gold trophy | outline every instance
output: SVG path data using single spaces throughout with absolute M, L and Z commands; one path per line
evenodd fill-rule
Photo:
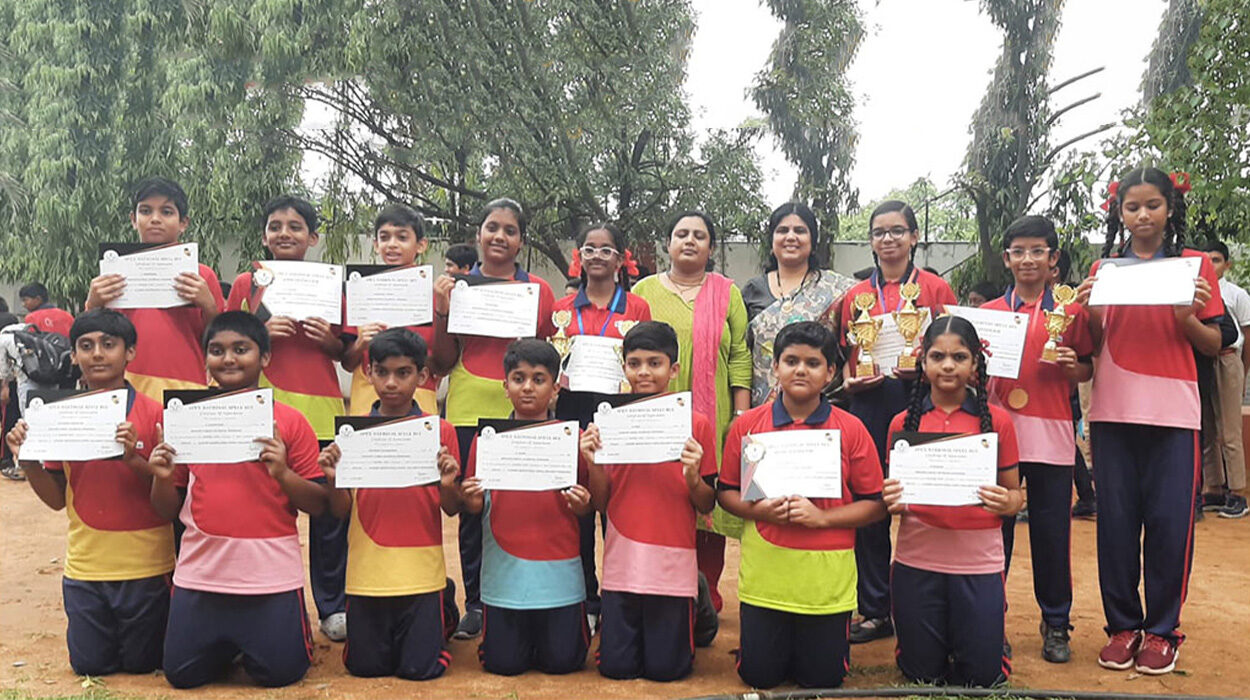
M 572 319 L 572 312 L 568 310 L 562 310 L 552 313 L 552 322 L 557 328 L 557 334 L 548 338 L 548 342 L 556 349 L 562 359 L 568 356 L 571 346 L 571 339 L 566 335 L 565 330 L 571 323 Z
M 915 342 L 929 314 L 929 309 L 917 308 L 914 303 L 918 297 L 921 290 L 919 285 L 915 283 L 905 283 L 900 290 L 900 296 L 904 301 L 903 307 L 892 314 L 897 328 L 905 343 L 905 347 L 897 362 L 897 368 L 903 370 L 912 370 L 916 368 L 917 362 L 915 355 Z
M 850 342 L 858 348 L 858 361 L 855 367 L 854 377 L 859 378 L 873 377 L 877 372 L 877 367 L 871 355 L 871 350 L 877 339 L 882 323 L 881 319 L 874 319 L 870 313 L 876 304 L 876 296 L 871 293 L 860 293 L 854 297 L 854 306 L 860 313 L 850 325 L 849 338 Z
M 1068 315 L 1065 310 L 1066 305 L 1072 302 L 1076 296 L 1076 291 L 1068 285 L 1057 285 L 1052 291 L 1054 306 L 1054 311 L 1044 311 L 1045 319 L 1045 326 L 1049 336 L 1043 348 L 1041 355 L 1041 362 L 1052 363 L 1057 363 L 1059 343 L 1063 335 L 1074 320 L 1074 316 Z

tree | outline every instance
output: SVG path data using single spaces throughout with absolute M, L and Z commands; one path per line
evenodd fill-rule
M 917 213 L 921 241 L 976 241 L 978 236 L 975 221 L 975 205 L 966 193 L 957 187 L 939 191 L 936 185 L 926 177 L 921 177 L 904 188 L 891 190 L 888 194 L 856 209 L 842 219 L 842 239 L 868 241 L 871 212 L 882 203 L 889 200 L 898 200 L 910 204 Z

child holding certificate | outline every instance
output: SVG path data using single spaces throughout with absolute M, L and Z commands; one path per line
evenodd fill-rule
M 270 315 L 265 322 L 271 340 L 272 360 L 261 375 L 261 386 L 273 387 L 275 399 L 300 411 L 312 426 L 319 440 L 331 440 L 334 434 L 334 417 L 342 413 L 343 401 L 335 364 L 343 356 L 344 346 L 340 327 L 318 317 L 302 319 Z M 346 532 L 338 519 L 325 515 L 310 521 L 309 544 L 309 573 L 323 633 L 333 641 L 343 641 L 345 633 L 344 560 L 346 554 Z M 264 209 L 265 227 L 262 233 L 264 244 L 275 260 L 302 261 L 318 240 L 318 216 L 312 204 L 298 197 L 283 195 L 269 202 Z M 254 272 L 241 273 L 234 281 L 226 306 L 228 310 L 258 313 L 263 306 L 265 286 L 254 283 Z
M 1194 352 L 1215 357 L 1222 345 L 1219 321 L 1225 312 L 1213 266 L 1205 254 L 1185 248 L 1187 174 L 1167 174 L 1152 167 L 1129 172 L 1112 189 L 1106 205 L 1108 231 L 1102 259 L 1094 263 L 1089 277 L 1078 289 L 1077 302 L 1087 301 L 1107 257 L 1146 260 L 1161 258 L 1200 258 L 1191 303 L 1175 306 L 1091 306 L 1090 327 L 1097 352 L 1089 417 L 1097 479 L 1099 581 L 1109 637 L 1098 660 L 1105 668 L 1160 675 L 1172 671 L 1184 636 L 1179 629 L 1181 607 L 1187 591 L 1193 544 L 1193 509 L 1201 459 L 1198 437 L 1201 413 Z M 1138 592 L 1144 566 L 1145 612 Z
M 206 386 L 201 337 L 207 324 L 222 310 L 224 303 L 218 277 L 209 267 L 199 264 L 198 274 L 182 273 L 176 280 L 176 292 L 189 305 L 162 309 L 125 309 L 121 311 L 135 324 L 138 336 L 148 341 L 136 347 L 135 359 L 127 366 L 127 379 L 136 389 L 159 402 L 165 389 L 198 389 Z M 162 245 L 177 243 L 189 224 L 187 196 L 178 183 L 162 178 L 150 178 L 139 183 L 132 197 L 130 222 L 142 243 Z M 127 282 L 121 275 L 108 274 L 95 277 L 91 282 L 85 305 L 87 310 L 101 308 L 123 294 Z
M 511 339 L 447 333 L 451 291 L 458 280 L 446 273 L 434 282 L 434 331 L 429 365 L 434 372 L 448 376 L 448 391 L 445 409 L 446 420 L 456 427 L 461 451 L 461 464 L 467 462 L 467 453 L 480 418 L 505 418 L 513 408 L 504 389 L 503 359 Z M 534 337 L 546 339 L 556 333 L 552 320 L 553 294 L 548 282 L 523 270 L 517 262 L 525 234 L 526 218 L 518 202 L 506 198 L 492 201 L 484 207 L 476 241 L 481 251 L 481 261 L 469 271 L 469 276 L 537 284 L 539 297 Z M 460 515 L 459 541 L 461 565 L 465 590 L 465 614 L 455 635 L 459 639 L 474 638 L 482 632 L 479 571 L 482 558 L 482 523 L 476 515 L 466 511 Z
M 478 655 L 486 671 L 502 675 L 517 675 L 533 669 L 552 674 L 570 673 L 583 667 L 590 637 L 585 609 L 585 590 L 579 548 L 578 518 L 592 512 L 584 464 L 578 464 L 578 484 L 560 491 L 485 491 L 475 473 L 479 438 L 472 439 L 461 490 L 465 509 L 482 517 L 481 599 L 483 603 L 484 632 Z M 559 356 L 549 343 L 535 339 L 521 339 L 510 345 L 503 359 L 505 392 L 513 408 L 511 419 L 543 422 L 549 418 L 549 408 L 558 392 Z
M 121 672 L 144 674 L 160 668 L 169 603 L 168 575 L 174 568 L 173 530 L 167 518 L 159 516 L 149 501 L 152 480 L 147 471 L 147 458 L 156 442 L 155 432 L 161 419 L 162 406 L 125 383 L 126 365 L 135 357 L 137 336 L 133 323 L 117 311 L 103 309 L 85 312 L 74 321 L 70 331 L 73 362 L 82 369 L 84 383 L 91 391 L 127 390 L 126 421 L 116 426 L 120 457 L 80 462 L 20 462 L 36 495 L 55 511 L 66 507 L 69 518 L 68 541 L 62 588 L 68 624 L 66 638 L 72 670 L 78 675 L 95 676 Z M 6 438 L 16 461 L 27 436 L 27 424 L 20 420 Z
M 325 477 L 318 464 L 318 443 L 309 422 L 297 410 L 275 401 L 273 435 L 257 436 L 260 457 L 250 462 L 205 465 L 179 463 L 175 449 L 163 441 L 161 429 L 148 464 L 153 475 L 151 502 L 156 510 L 169 519 L 180 517 L 185 528 L 174 577 L 163 666 L 166 679 L 176 688 L 198 687 L 222 677 L 239 654 L 246 672 L 261 686 L 286 686 L 302 678 L 310 665 L 312 644 L 305 610 L 303 564 L 296 522 L 298 510 L 317 516 L 326 509 Z M 208 373 L 226 391 L 256 390 L 271 354 L 265 324 L 246 312 L 226 312 L 216 317 L 204 334 Z
M 988 403 L 986 358 L 974 326 L 962 317 L 946 316 L 936 319 L 924 335 L 920 358 L 921 381 L 915 385 L 910 406 L 891 421 L 890 436 L 902 431 L 977 435 L 997 432 L 996 482 L 978 488 L 979 505 L 946 506 L 902 504 L 904 488 L 896 478 L 885 479 L 882 497 L 892 513 L 902 514 L 890 580 L 897 639 L 896 660 L 901 672 L 912 682 L 990 687 L 1006 681 L 1011 669 L 1003 646 L 1005 597 L 1002 518 L 1019 512 L 1024 500 L 1019 485 L 1015 431 L 1007 411 Z
M 696 513 L 710 513 L 715 503 L 716 455 L 716 429 L 707 417 L 697 412 L 692 414 L 692 436 L 687 438 L 679 460 L 645 464 L 596 464 L 595 455 L 602 445 L 599 428 L 592 422 L 581 438 L 581 453 L 589 468 L 589 487 L 594 505 L 608 516 L 605 538 L 601 638 L 597 663 L 601 675 L 617 679 L 644 678 L 656 681 L 673 681 L 687 676 L 692 671 L 695 641 L 694 608 L 698 587 L 695 540 Z M 658 394 L 664 392 L 677 371 L 678 343 L 674 330 L 665 323 L 645 321 L 624 335 L 624 371 L 634 394 Z
M 739 580 L 741 648 L 738 653 L 738 674 L 747 685 L 768 689 L 790 680 L 804 687 L 840 687 L 849 664 L 848 626 L 856 603 L 855 529 L 883 518 L 886 512 L 879 499 L 882 481 L 876 446 L 860 420 L 828 403 L 821 392 L 837 373 L 838 348 L 834 334 L 819 323 L 807 321 L 783 327 L 774 341 L 774 366 L 781 397 L 746 412 L 735 420 L 726 439 L 718 495 L 721 507 L 747 521 L 743 536 Z M 753 434 L 807 430 L 836 431 L 839 440 L 841 497 L 806 497 L 799 494 L 747 500 L 752 476 L 748 462 L 760 462 L 759 443 L 743 448 Z
M 403 488 L 334 489 L 329 508 L 335 517 L 349 519 L 346 588 L 351 615 L 347 619 L 347 644 L 344 650 L 344 664 L 351 675 L 371 677 L 392 675 L 411 680 L 428 680 L 442 676 L 451 661 L 444 644 L 460 620 L 454 600 L 454 589 L 445 575 L 440 509 L 451 516 L 460 510 L 456 435 L 449 423 L 439 421 L 441 447 L 437 460 L 441 481 Z M 425 415 L 413 398 L 414 390 L 426 380 L 426 344 L 421 337 L 407 329 L 397 328 L 379 332 L 370 343 L 369 379 L 379 397 L 369 415 L 392 418 Z M 335 470 L 343 453 L 333 442 L 322 451 L 319 461 L 331 487 L 335 484 Z

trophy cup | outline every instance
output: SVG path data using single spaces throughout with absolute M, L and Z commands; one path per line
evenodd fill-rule
M 849 336 L 850 342 L 858 348 L 858 361 L 855 367 L 854 376 L 858 378 L 864 378 L 874 376 L 877 372 L 877 367 L 871 355 L 872 348 L 876 341 L 882 324 L 882 320 L 872 318 L 870 313 L 876 304 L 876 296 L 871 293 L 860 293 L 854 297 L 854 307 L 859 310 L 859 314 L 850 325 Z
M 893 317 L 898 330 L 904 341 L 905 346 L 897 361 L 897 368 L 903 370 L 912 370 L 916 368 L 917 362 L 915 355 L 915 342 L 929 313 L 928 309 L 918 309 L 914 304 L 920 293 L 920 286 L 915 283 L 903 284 L 900 290 L 900 295 L 904 302 L 903 307 L 893 312 Z
M 548 338 L 548 342 L 556 349 L 562 359 L 568 356 L 571 348 L 571 339 L 566 335 L 565 330 L 571 323 L 572 319 L 572 312 L 568 310 L 562 310 L 552 313 L 552 322 L 557 328 L 557 334 Z
M 1050 338 L 1045 342 L 1041 355 L 1041 362 L 1056 363 L 1058 356 L 1058 347 L 1063 334 L 1075 319 L 1066 313 L 1065 307 L 1075 299 L 1076 293 L 1074 289 L 1067 285 L 1058 285 L 1051 290 L 1054 301 L 1054 311 L 1044 311 L 1045 326 Z

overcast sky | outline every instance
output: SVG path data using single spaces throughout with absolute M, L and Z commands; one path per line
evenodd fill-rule
M 1001 43 L 1001 32 L 979 10 L 979 3 L 972 0 L 860 0 L 868 31 L 849 74 L 858 100 L 855 115 L 861 133 L 852 180 L 866 203 L 927 174 L 941 187 L 960 166 L 969 141 L 968 124 L 986 89 Z M 1053 83 L 1103 65 L 1107 70 L 1055 94 L 1057 106 L 1099 92 L 1103 97 L 1064 116 L 1054 131 L 1055 143 L 1117 118 L 1122 110 L 1136 103 L 1145 61 L 1166 5 L 1165 0 L 1070 0 L 1066 5 L 1051 72 Z M 763 64 L 781 25 L 758 0 L 691 0 L 699 16 L 685 85 L 693 105 L 696 128 L 730 128 L 759 113 L 745 92 Z M 759 146 L 766 170 L 766 194 L 771 204 L 787 200 L 794 182 L 793 170 L 768 139 Z

